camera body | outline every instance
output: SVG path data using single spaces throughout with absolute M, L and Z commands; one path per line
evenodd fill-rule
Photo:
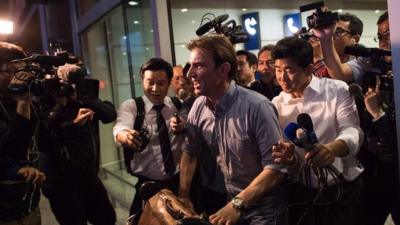
M 149 131 L 145 128 L 141 128 L 139 132 L 139 135 L 137 137 L 138 140 L 142 143 L 138 150 L 140 152 L 141 152 L 145 149 L 148 144 L 150 140 L 151 135 L 150 135 Z
M 321 8 L 325 6 L 323 1 L 318 1 L 320 2 L 317 2 L 301 6 L 300 7 L 300 12 L 303 12 L 316 9 L 316 12 L 312 13 L 312 15 L 308 16 L 306 20 L 308 25 L 309 29 L 316 28 L 322 28 L 327 27 L 333 24 L 335 24 L 338 19 L 338 13 L 334 13 L 330 11 L 322 11 Z
M 376 76 L 379 76 L 380 80 L 380 89 L 389 92 L 393 92 L 393 81 L 392 66 L 391 62 L 387 62 L 384 57 L 391 56 L 391 51 L 378 48 L 367 48 L 360 45 L 353 46 L 345 46 L 345 53 L 349 55 L 353 55 L 359 57 L 366 57 L 368 65 L 369 65 L 368 70 L 363 82 L 364 85 L 363 89 L 367 91 L 368 87 L 375 88 L 376 84 Z

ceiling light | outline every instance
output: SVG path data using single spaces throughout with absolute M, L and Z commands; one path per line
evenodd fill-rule
M 241 9 L 243 12 L 247 11 L 247 8 L 243 8 Z
M 188 9 L 186 8 L 182 8 L 181 11 L 183 13 L 188 11 Z
M 131 6 L 135 6 L 138 5 L 138 2 L 134 1 L 130 1 L 127 3 Z
M 343 11 L 343 9 L 338 9 L 337 12 L 342 13 Z
M 139 24 L 139 21 L 136 20 L 132 23 L 136 24 Z
M 13 23 L 12 21 L 4 20 L 0 20 L 0 34 L 12 34 L 13 32 Z
M 380 10 L 375 10 L 375 13 L 380 13 Z

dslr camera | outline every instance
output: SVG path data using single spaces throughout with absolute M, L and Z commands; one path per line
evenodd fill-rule
M 308 16 L 306 20 L 308 25 L 309 29 L 316 28 L 322 28 L 327 27 L 333 24 L 335 24 L 338 19 L 338 13 L 333 13 L 330 11 L 322 11 L 322 7 L 324 7 L 324 2 L 322 1 L 318 1 L 320 2 L 317 2 L 301 6 L 300 7 L 300 12 L 310 11 L 315 9 L 316 10 L 312 15 Z

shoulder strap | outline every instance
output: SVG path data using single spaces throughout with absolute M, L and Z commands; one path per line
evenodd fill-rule
M 137 110 L 137 114 L 134 122 L 134 126 L 133 129 L 139 132 L 142 127 L 144 122 L 145 112 L 144 102 L 142 98 L 143 97 L 135 97 L 134 99 L 136 106 Z M 134 152 L 133 150 L 126 147 L 124 147 L 124 154 L 125 164 L 127 172 L 133 175 L 134 175 L 131 169 L 131 161 L 133 160 L 134 156 Z
M 178 98 L 174 96 L 175 97 L 171 97 L 171 99 L 173 103 L 177 109 L 177 111 L 181 111 L 180 110 L 182 106 L 182 104 Z

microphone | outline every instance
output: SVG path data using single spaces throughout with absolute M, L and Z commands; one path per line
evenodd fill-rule
M 354 83 L 353 83 L 349 85 L 349 91 L 351 95 L 358 98 L 362 100 L 364 100 L 364 97 L 362 89 L 358 84 Z
M 309 142 L 309 134 L 302 128 L 300 128 L 296 130 L 296 138 L 301 145 L 302 145 L 304 150 L 307 152 L 312 151 L 314 148 L 313 144 Z
M 298 140 L 297 135 L 296 133 L 299 128 L 299 127 L 296 123 L 292 122 L 287 125 L 287 126 L 284 130 L 285 137 L 291 141 L 291 142 L 299 147 L 303 148 L 304 147 L 300 141 Z
M 360 45 L 356 45 L 352 46 L 346 46 L 344 50 L 345 54 L 352 55 L 356 56 L 369 57 L 373 55 L 378 56 L 391 56 L 391 51 L 378 48 L 367 48 Z
M 23 59 L 14 60 L 9 63 L 28 62 L 32 62 L 37 63 L 42 65 L 59 66 L 64 65 L 67 61 L 67 59 L 63 57 L 57 56 L 43 55 L 35 54 L 31 56 Z
M 224 14 L 217 17 L 211 21 L 208 22 L 200 26 L 196 31 L 196 35 L 200 36 L 204 34 L 214 27 L 216 25 L 223 22 L 228 19 L 229 15 L 228 14 Z
M 299 128 L 303 128 L 307 134 L 309 143 L 312 144 L 318 143 L 318 140 L 316 135 L 314 131 L 313 123 L 311 117 L 306 113 L 302 113 L 298 115 L 297 120 L 297 121 Z

